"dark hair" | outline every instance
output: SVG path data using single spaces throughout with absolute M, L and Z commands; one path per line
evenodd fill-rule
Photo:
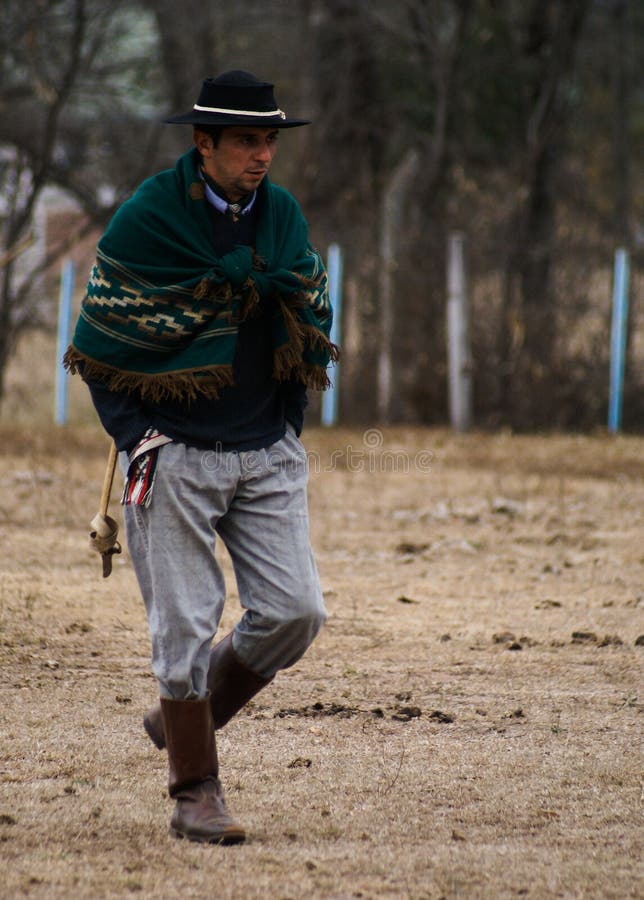
M 217 147 L 225 126 L 208 125 L 206 124 L 202 125 L 200 124 L 194 126 L 194 130 L 202 132 L 211 137 L 214 146 Z

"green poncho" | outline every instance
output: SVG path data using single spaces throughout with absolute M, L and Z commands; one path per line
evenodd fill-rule
M 241 246 L 223 257 L 215 257 L 212 246 L 212 224 L 198 170 L 199 156 L 194 149 L 180 158 L 175 167 L 150 178 L 118 210 L 101 240 L 72 342 L 63 361 L 68 370 L 74 373 L 80 364 L 84 377 L 105 382 L 113 390 L 129 389 L 157 401 L 164 397 L 218 396 L 220 387 L 233 383 L 233 361 L 240 322 L 253 313 L 260 296 L 270 300 L 274 379 L 294 379 L 318 390 L 328 386 L 327 365 L 337 358 L 337 348 L 328 340 L 332 317 L 326 272 L 320 257 L 308 240 L 308 226 L 296 201 L 288 192 L 264 179 L 258 190 L 258 212 L 256 248 Z

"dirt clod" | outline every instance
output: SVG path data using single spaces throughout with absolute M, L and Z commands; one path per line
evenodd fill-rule
M 492 639 L 493 643 L 498 644 L 505 644 L 512 643 L 516 641 L 516 637 L 514 633 L 507 631 L 496 633 L 492 634 Z
M 431 547 L 428 543 L 415 543 L 407 541 L 403 541 L 398 544 L 395 549 L 397 554 L 408 555 L 416 555 L 422 553 Z
M 422 713 L 420 707 L 414 706 L 402 706 L 397 708 L 395 712 L 392 714 L 391 718 L 397 721 L 407 722 L 415 718 L 419 718 Z
M 337 716 L 343 718 L 351 717 L 359 712 L 357 708 L 347 706 L 343 704 L 333 703 L 326 705 L 318 701 L 318 702 L 304 707 L 282 708 L 273 715 L 277 718 L 282 718 L 293 716 L 308 718 L 315 717 Z
M 597 646 L 600 647 L 619 646 L 623 646 L 624 642 L 620 636 L 615 634 L 611 635 L 607 634 L 598 642 Z
M 576 630 L 571 633 L 571 642 L 574 644 L 596 644 L 598 640 L 597 635 L 593 632 Z

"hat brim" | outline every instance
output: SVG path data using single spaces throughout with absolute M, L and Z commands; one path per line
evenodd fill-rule
M 200 125 L 219 126 L 243 126 L 269 128 L 291 128 L 311 124 L 310 120 L 292 119 L 287 118 L 260 116 L 256 117 L 227 115 L 215 113 L 205 113 L 192 110 L 187 113 L 166 118 L 162 121 L 167 124 L 190 124 L 194 126 Z

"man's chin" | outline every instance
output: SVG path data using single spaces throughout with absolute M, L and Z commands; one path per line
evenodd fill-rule
M 267 173 L 265 172 L 260 175 L 254 176 L 246 176 L 243 181 L 237 182 L 234 186 L 234 190 L 238 198 L 253 193 L 261 183 Z M 230 197 L 232 192 L 227 192 Z
M 266 172 L 261 172 L 263 173 L 251 174 L 247 178 L 248 183 L 252 185 L 252 189 L 254 189 L 259 185 L 266 175 Z

